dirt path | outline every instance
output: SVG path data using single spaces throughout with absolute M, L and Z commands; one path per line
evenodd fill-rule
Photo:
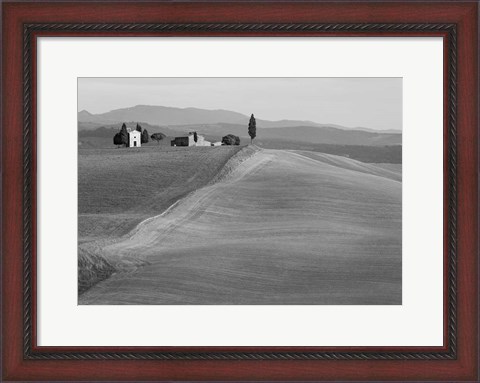
M 389 172 L 374 166 L 361 166 L 348 158 L 278 150 L 261 150 L 240 165 L 222 181 L 198 190 L 161 215 L 145 221 L 121 241 L 103 247 L 103 253 L 111 260 L 145 260 L 147 265 L 117 273 L 80 296 L 79 304 L 401 304 L 401 184 Z

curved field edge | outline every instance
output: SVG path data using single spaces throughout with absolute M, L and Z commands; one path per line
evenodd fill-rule
M 144 221 L 164 213 L 176 206 L 181 199 L 206 185 L 221 181 L 231 173 L 236 166 L 255 153 L 257 147 L 245 146 L 246 147 L 184 148 L 171 148 L 159 150 L 155 148 L 95 150 L 79 150 L 78 193 L 79 197 L 78 240 L 78 296 L 82 294 L 94 285 L 121 269 L 137 267 L 146 263 L 140 259 L 121 262 L 112 262 L 103 255 L 102 247 L 108 243 L 115 242 L 137 228 Z

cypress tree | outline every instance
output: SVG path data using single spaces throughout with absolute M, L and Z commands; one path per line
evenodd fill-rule
M 256 121 L 253 114 L 252 114 L 250 118 L 249 124 L 248 127 L 248 133 L 251 138 L 251 143 L 253 143 L 253 140 L 256 136 Z
M 148 131 L 145 129 L 144 129 L 141 136 L 141 142 L 142 144 L 147 143 L 148 143 L 149 139 Z
M 121 128 L 120 133 L 122 141 L 122 143 L 124 146 L 128 146 L 129 140 L 129 138 L 126 125 L 127 124 L 123 123 Z

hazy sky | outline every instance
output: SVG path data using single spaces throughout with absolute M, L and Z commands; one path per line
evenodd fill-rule
M 253 112 L 257 118 L 269 120 L 294 119 L 342 125 L 348 127 L 364 127 L 376 129 L 402 129 L 402 78 L 397 78 L 78 78 L 78 111 L 86 110 L 94 114 L 107 112 L 111 110 L 139 105 L 156 105 L 185 108 L 192 107 L 207 109 L 226 109 L 249 115 Z

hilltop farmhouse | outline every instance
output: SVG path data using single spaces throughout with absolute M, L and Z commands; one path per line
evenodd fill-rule
M 171 146 L 211 146 L 211 142 L 206 140 L 205 140 L 204 136 L 200 135 L 195 132 L 190 132 L 187 136 L 179 137 L 175 137 L 175 139 L 171 141 Z

